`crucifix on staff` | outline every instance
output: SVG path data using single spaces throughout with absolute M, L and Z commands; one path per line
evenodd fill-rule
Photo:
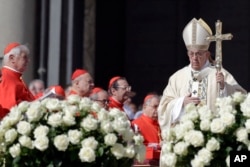
M 222 22 L 219 20 L 218 19 L 215 25 L 216 30 L 216 34 L 213 36 L 208 36 L 206 39 L 206 40 L 211 41 L 215 41 L 216 43 L 216 49 L 215 60 L 216 64 L 215 66 L 218 72 L 219 70 L 220 72 L 222 65 L 222 41 L 225 40 L 231 40 L 233 36 L 231 33 L 223 34 L 221 33 L 222 29 Z
M 222 66 L 222 41 L 225 40 L 231 40 L 233 36 L 231 33 L 223 34 L 221 33 L 222 29 L 222 22 L 220 20 L 216 20 L 218 21 L 215 24 L 216 32 L 214 36 L 209 36 L 205 39 L 209 41 L 214 41 L 216 42 L 216 46 L 215 63 L 215 67 L 218 73 L 221 70 Z M 218 95 L 221 96 L 221 95 L 220 91 L 221 92 L 219 87 L 221 86 L 218 86 Z

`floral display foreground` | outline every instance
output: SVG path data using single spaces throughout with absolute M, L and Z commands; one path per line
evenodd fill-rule
M 141 163 L 145 157 L 145 147 L 143 144 L 143 137 L 139 134 L 135 134 L 125 113 L 117 109 L 112 109 L 108 111 L 102 108 L 88 98 L 81 98 L 76 95 L 71 95 L 65 100 L 61 101 L 57 99 L 49 98 L 45 99 L 41 102 L 37 101 L 33 102 L 22 102 L 17 106 L 12 108 L 9 114 L 1 120 L 0 129 L 0 137 L 1 149 L 0 158 L 1 166 L 30 167 L 65 167 L 72 166 L 76 167 L 81 166 L 90 167 L 95 166 L 106 167 L 131 167 L 135 159 Z
M 161 161 L 162 165 L 170 167 L 201 167 L 205 166 L 218 167 L 225 167 L 230 165 L 230 151 L 250 151 L 250 142 L 249 138 L 250 130 L 250 94 L 245 95 L 241 93 L 237 92 L 230 96 L 223 98 L 217 98 L 216 103 L 217 111 L 213 112 L 209 110 L 207 106 L 203 106 L 187 105 L 185 109 L 185 113 L 182 117 L 179 124 L 178 124 L 169 131 L 163 133 L 168 135 L 162 136 L 168 141 L 163 144 Z

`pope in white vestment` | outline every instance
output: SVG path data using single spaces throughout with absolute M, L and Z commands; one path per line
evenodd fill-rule
M 162 96 L 158 109 L 158 119 L 162 134 L 163 140 L 166 135 L 167 130 L 173 125 L 177 123 L 182 114 L 184 114 L 184 107 L 189 103 L 194 103 L 198 105 L 206 105 L 210 108 L 212 112 L 216 112 L 215 105 L 215 101 L 218 96 L 223 97 L 230 95 L 237 91 L 239 91 L 243 93 L 247 93 L 246 90 L 241 87 L 234 78 L 228 71 L 223 68 L 218 72 L 215 67 L 210 60 L 211 56 L 208 50 L 210 42 L 205 40 L 208 36 L 212 35 L 212 32 L 208 25 L 201 19 L 198 20 L 194 18 L 187 24 L 183 31 L 183 38 L 187 49 L 187 53 L 190 61 L 190 64 L 174 73 L 169 79 L 168 84 L 164 90 Z M 160 167 L 167 167 L 164 163 L 160 162 Z M 163 141 L 163 145 L 166 141 Z

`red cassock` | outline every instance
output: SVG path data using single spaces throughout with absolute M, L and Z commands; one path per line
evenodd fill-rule
M 123 107 L 123 103 L 121 103 L 113 98 L 111 97 L 109 97 L 109 105 L 108 105 L 110 109 L 112 108 L 116 108 L 122 111 L 124 111 Z
M 35 98 L 26 86 L 24 82 L 23 82 L 21 78 L 22 74 L 12 70 L 5 67 L 3 67 L 2 70 L 2 80 L 0 84 L 0 104 L 2 107 L 1 111 L 0 112 L 0 118 L 3 118 L 9 111 L 12 107 L 18 104 L 23 101 L 31 101 L 35 100 Z
M 140 117 L 132 121 L 132 125 L 134 128 L 135 124 L 136 124 L 140 133 L 144 138 L 144 143 L 147 147 L 148 143 L 160 143 L 160 128 L 158 122 L 159 121 L 154 120 L 147 116 L 143 114 Z

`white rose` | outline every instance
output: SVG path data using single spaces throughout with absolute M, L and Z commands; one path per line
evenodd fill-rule
M 194 129 L 194 122 L 190 120 L 188 120 L 186 121 L 181 124 L 182 128 L 186 130 L 187 131 Z
M 49 130 L 48 126 L 43 125 L 39 125 L 34 131 L 33 133 L 35 138 L 38 139 L 36 138 L 42 137 L 46 137 L 47 133 L 48 135 Z
M 51 98 L 50 99 L 48 102 L 47 100 L 46 107 L 49 111 L 61 111 L 62 107 L 61 108 L 60 100 L 56 98 Z
M 135 149 L 133 145 L 127 145 L 129 146 L 125 147 L 125 157 L 132 158 L 135 156 Z
M 18 134 L 16 130 L 13 128 L 8 130 L 7 130 L 5 134 L 5 141 L 9 143 L 11 143 L 16 139 Z
M 60 151 L 65 151 L 68 147 L 69 143 L 69 139 L 68 139 L 67 135 L 63 134 L 61 135 L 59 135 L 54 138 L 54 144 L 56 148 Z
M 143 143 L 144 139 L 144 137 L 142 135 L 138 134 L 133 136 L 133 140 L 135 141 L 135 145 L 141 145 Z
M 94 117 L 90 115 L 83 119 L 82 123 L 81 121 L 81 126 L 87 131 L 93 131 L 97 129 L 98 125 L 98 121 L 97 120 L 93 118 Z
M 145 158 L 146 150 L 146 148 L 144 144 L 140 144 L 142 145 L 136 146 L 137 153 L 136 154 L 136 160 L 141 163 L 144 162 Z
M 171 152 L 172 150 L 173 144 L 170 142 L 164 141 L 164 143 L 163 143 L 161 151 L 166 153 L 167 152 Z
M 9 119 L 11 123 L 11 125 L 13 125 L 20 121 L 21 120 L 23 116 L 22 117 L 22 112 L 18 110 L 18 107 L 14 106 L 16 107 L 12 107 L 8 115 Z
M 9 148 L 9 151 L 12 157 L 15 158 L 20 155 L 21 151 L 20 144 L 18 143 L 14 145 Z
M 220 149 L 220 145 L 219 141 L 218 141 L 213 137 L 207 142 L 206 147 L 209 151 L 215 151 Z
M 103 121 L 105 121 L 109 119 L 109 116 L 108 111 L 103 108 L 97 113 L 98 120 Z
M 123 140 L 129 142 L 127 141 L 131 141 L 132 140 L 134 135 L 135 135 L 133 130 L 131 129 L 126 129 L 122 134 Z
M 174 135 L 178 141 L 178 139 L 182 139 L 186 133 L 186 132 L 191 130 L 194 129 L 194 124 L 191 120 L 187 119 L 186 121 L 179 124 L 174 127 L 174 131 L 173 131 L 170 130 L 169 132 L 165 132 L 165 133 L 169 133 L 169 135 L 173 135 L 173 132 L 174 132 Z M 174 137 L 173 136 L 169 136 L 168 137 L 172 138 L 170 137 Z
M 0 126 L 0 140 L 3 140 L 5 134 L 7 130 Z
M 35 138 L 34 144 L 35 148 L 36 148 L 41 151 L 43 151 L 47 149 L 49 144 L 49 140 L 46 136 L 42 136 L 40 137 L 36 139 Z
M 82 132 L 78 130 L 69 130 L 68 133 L 68 137 L 69 141 L 73 144 L 78 144 L 80 141 L 82 137 Z
M 116 143 L 118 138 L 117 137 L 114 133 L 110 133 L 106 135 L 105 135 L 104 139 L 104 143 L 107 145 L 112 146 Z
M 121 134 L 127 129 L 131 127 L 130 122 L 127 118 L 125 119 L 122 117 L 118 117 L 120 118 L 117 118 L 114 120 L 112 125 L 113 125 L 114 130 Z
M 30 102 L 26 101 L 23 101 L 19 103 L 17 107 L 18 111 L 22 112 L 26 112 L 30 105 Z
M 211 124 L 210 120 L 206 119 L 202 120 L 200 122 L 200 129 L 203 131 L 209 131 L 210 129 L 210 124 Z
M 184 137 L 185 141 L 189 143 L 195 147 L 198 147 L 203 145 L 204 143 L 204 137 L 201 131 L 192 130 L 188 132 L 187 132 Z
M 188 149 L 188 144 L 184 142 L 177 142 L 179 143 L 175 144 L 173 150 L 174 148 L 174 153 L 176 153 L 178 155 L 187 155 L 188 152 L 187 147 Z
M 109 116 L 112 118 L 118 118 L 116 117 L 120 118 L 118 117 L 124 117 L 124 112 L 116 108 L 111 108 L 109 111 Z M 127 117 L 126 114 L 125 117 Z
M 3 129 L 7 129 L 11 128 L 11 127 L 13 124 L 13 122 L 9 116 L 8 115 L 4 117 L 1 121 L 0 127 Z
M 17 125 L 17 132 L 23 135 L 29 135 L 31 131 L 31 124 L 25 121 L 20 121 Z
M 177 140 L 180 139 L 182 139 L 186 133 L 187 131 L 186 127 L 184 126 L 181 125 L 183 124 L 177 124 L 174 128 L 175 135 Z
M 41 101 L 40 102 L 42 106 L 46 108 L 46 104 L 50 99 L 51 98 L 46 98 Z
M 110 133 L 114 131 L 112 130 L 114 130 L 111 122 L 107 120 L 106 121 L 102 121 L 101 124 L 100 129 L 101 127 L 101 130 L 105 133 Z
M 74 104 L 72 105 L 79 104 L 80 103 L 81 97 L 79 95 L 73 94 L 71 96 L 70 94 L 67 98 L 67 102 L 70 104 Z
M 81 98 L 79 105 L 79 109 L 82 110 L 86 111 L 87 112 L 91 111 L 91 107 L 93 102 L 90 98 L 86 97 L 82 97 L 84 98 Z
M 63 118 L 63 124 L 67 126 L 71 126 L 76 124 L 76 121 L 74 116 L 67 114 L 68 115 L 64 115 Z
M 219 108 L 219 110 L 218 115 L 222 116 L 226 113 L 235 113 L 235 111 L 233 107 L 234 106 L 223 106 L 223 108 Z
M 190 112 L 197 109 L 196 108 L 196 107 L 194 103 L 189 103 L 185 106 L 185 110 L 186 112 Z
M 223 123 L 221 119 L 217 118 L 213 119 L 210 126 L 211 130 L 211 132 L 216 133 L 220 133 L 221 134 L 225 131 L 226 127 L 224 123 Z
M 98 145 L 98 141 L 96 141 L 94 137 L 89 137 L 85 139 L 81 142 L 82 147 L 89 147 L 93 149 L 94 151 L 96 149 Z
M 191 159 L 191 163 L 192 167 L 204 167 L 205 166 L 202 160 L 203 159 L 201 159 L 196 156 L 192 161 Z
M 94 162 L 96 157 L 95 152 L 92 148 L 88 147 L 82 147 L 80 150 L 79 154 L 78 154 L 81 161 L 82 162 L 87 162 L 91 163 L 89 162 Z
M 248 141 L 248 134 L 247 129 L 243 128 L 238 128 L 240 129 L 237 129 L 236 133 L 237 141 L 242 142 L 244 143 Z
M 213 116 L 212 111 L 207 107 L 209 106 L 205 105 L 201 107 L 198 109 L 198 112 L 200 116 L 200 120 L 210 120 Z
M 245 145 L 247 145 L 248 151 L 250 151 L 250 142 L 249 142 Z
M 245 100 L 245 101 L 240 104 L 241 110 L 243 114 L 243 116 L 247 116 L 245 117 L 250 118 L 250 94 L 248 94 L 246 99 Z
M 21 145 L 30 149 L 33 149 L 34 148 L 31 138 L 27 136 L 21 136 L 21 138 L 20 136 L 18 140 Z
M 172 153 L 168 153 L 168 152 L 164 154 L 163 154 L 161 158 L 160 159 L 162 165 L 165 166 L 174 167 L 175 166 L 177 161 L 177 157 L 176 154 Z
M 212 153 L 208 150 L 206 148 L 202 148 L 202 149 L 198 151 L 198 158 L 202 160 L 201 161 L 205 164 L 203 165 L 209 165 L 210 162 L 213 157 L 212 158 Z
M 65 115 L 68 115 L 75 116 L 78 111 L 78 110 L 77 106 L 73 105 L 66 105 L 63 109 L 63 113 L 64 111 Z
M 199 114 L 198 114 L 197 110 L 191 110 L 187 112 L 185 112 L 185 115 L 187 115 L 188 119 L 194 121 L 198 119 L 199 118 Z
M 91 111 L 98 112 L 100 111 L 102 107 L 96 102 L 93 102 L 91 106 Z
M 235 122 L 235 115 L 234 115 L 231 113 L 226 112 L 226 114 L 225 112 L 222 116 L 221 114 L 221 119 L 223 123 L 227 126 L 232 126 Z
M 226 96 L 228 97 L 221 98 L 217 98 L 216 100 L 216 104 L 215 105 L 222 109 L 226 106 L 231 106 L 233 104 L 233 100 L 231 96 Z
M 41 105 L 41 103 L 37 101 L 33 101 L 35 102 L 30 103 L 30 107 L 27 110 L 26 115 L 28 119 L 29 122 L 37 121 L 41 120 L 40 119 L 46 111 L 45 110 Z
M 246 97 L 246 95 L 241 92 L 235 92 L 232 96 L 234 102 L 239 103 L 243 102 Z
M 115 145 L 111 147 L 111 151 L 114 156 L 118 159 L 119 159 L 123 158 L 125 153 L 125 149 L 123 145 L 118 143 L 115 144 Z
M 250 119 L 247 119 L 245 123 L 245 126 L 249 134 L 250 132 Z
M 56 112 L 58 113 L 53 113 L 49 116 L 48 120 L 48 124 L 52 126 L 53 127 L 57 127 L 61 125 L 62 123 L 62 112 Z

